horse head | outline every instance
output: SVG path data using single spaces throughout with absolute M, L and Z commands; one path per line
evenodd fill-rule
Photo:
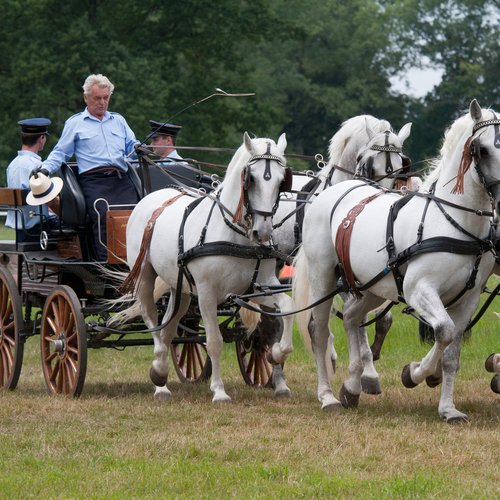
M 234 213 L 233 222 L 243 227 L 248 237 L 252 240 L 261 243 L 269 241 L 272 231 L 272 218 L 277 209 L 280 193 L 291 189 L 292 175 L 290 168 L 286 166 L 286 160 L 284 154 L 287 145 L 285 133 L 280 136 L 277 143 L 270 139 L 259 138 L 253 139 L 245 132 L 243 146 L 246 151 L 246 156 L 242 154 L 239 169 L 233 169 L 239 172 L 239 199 Z
M 465 174 L 473 163 L 475 168 L 471 172 L 471 177 L 474 182 L 483 186 L 494 203 L 497 214 L 500 209 L 500 120 L 494 110 L 482 110 L 476 99 L 472 99 L 469 109 L 469 114 L 473 123 L 472 132 L 465 142 L 456 181 L 453 192 L 460 194 L 464 192 Z
M 411 123 L 407 123 L 401 129 L 397 135 L 390 129 L 378 133 L 374 133 L 367 124 L 366 131 L 370 141 L 360 151 L 356 160 L 356 164 L 355 177 L 361 177 L 377 181 L 386 187 L 392 187 L 396 175 L 409 172 L 411 166 L 411 162 L 409 158 L 403 154 L 402 149 L 403 144 L 409 135 L 411 130 Z

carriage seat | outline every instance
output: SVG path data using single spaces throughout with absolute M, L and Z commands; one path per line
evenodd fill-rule
M 202 177 L 201 172 L 197 172 L 195 169 L 184 162 L 164 162 L 157 162 L 157 168 L 149 168 L 151 183 L 151 191 L 156 191 L 164 188 L 168 186 L 185 186 L 193 188 L 200 188 L 202 184 Z
M 78 182 L 76 174 L 72 167 L 63 162 L 59 174 L 64 183 L 60 195 L 60 221 L 66 226 L 77 228 L 80 227 L 85 227 L 88 221 L 87 218 L 86 204 L 83 192 Z

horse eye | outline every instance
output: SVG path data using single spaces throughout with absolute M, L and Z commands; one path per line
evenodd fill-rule
M 489 155 L 488 150 L 486 147 L 480 147 L 480 151 L 479 149 L 480 155 L 481 157 L 485 157 Z

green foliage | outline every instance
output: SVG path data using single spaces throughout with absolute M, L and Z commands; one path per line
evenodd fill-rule
M 414 161 L 436 154 L 444 129 L 475 96 L 485 107 L 498 103 L 499 53 L 496 33 L 499 9 L 495 0 L 397 0 L 353 0 L 347 3 L 340 0 L 251 0 L 190 1 L 124 0 L 118 4 L 110 0 L 4 0 L 0 36 L 0 125 L 3 131 L 0 140 L 0 181 L 4 182 L 6 167 L 20 145 L 16 120 L 30 116 L 48 116 L 53 122 L 45 155 L 56 142 L 66 119 L 84 108 L 81 87 L 86 76 L 93 72 L 106 74 L 117 85 L 110 109 L 124 114 L 139 139 L 147 136 L 149 119 L 173 119 L 185 126 L 179 144 L 228 147 L 240 145 L 243 131 L 276 138 L 284 130 L 287 134 L 290 153 L 326 154 L 328 141 L 345 119 L 365 112 L 389 120 L 398 129 L 407 121 L 415 123 L 407 147 Z M 423 100 L 395 93 L 388 78 L 418 63 L 423 56 L 444 70 L 443 82 Z M 179 111 L 213 93 L 215 86 L 230 92 L 255 92 L 257 96 L 241 99 L 213 98 L 178 115 Z

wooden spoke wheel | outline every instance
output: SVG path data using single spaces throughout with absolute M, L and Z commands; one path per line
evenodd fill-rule
M 0 267 L 0 388 L 12 390 L 16 388 L 19 378 L 23 361 L 24 341 L 21 337 L 20 332 L 23 322 L 21 301 L 15 281 L 10 272 Z
M 178 333 L 179 341 L 173 341 L 170 348 L 174 367 L 180 381 L 184 383 L 194 383 L 205 382 L 210 378 L 212 371 L 211 359 L 208 355 L 205 342 L 197 339 L 198 335 L 196 331 L 198 328 L 198 321 L 193 322 L 189 321 L 188 324 L 193 333 L 184 330 L 179 328 Z
M 43 373 L 49 394 L 61 394 L 71 397 L 78 397 L 82 391 L 86 373 L 87 361 L 87 342 L 86 327 L 78 298 L 73 290 L 64 284 L 55 288 L 48 297 L 43 310 L 41 330 L 41 352 Z
M 282 320 L 263 315 L 261 320 L 256 329 L 248 338 L 236 341 L 236 352 L 239 366 L 244 380 L 247 385 L 258 387 L 272 387 L 272 365 L 267 359 L 267 355 L 275 339 L 281 336 L 283 327 Z
M 238 362 L 244 381 L 247 385 L 259 387 L 271 387 L 272 365 L 266 360 L 266 355 L 269 349 L 269 346 L 260 342 L 256 337 L 252 336 L 251 338 L 235 342 Z

